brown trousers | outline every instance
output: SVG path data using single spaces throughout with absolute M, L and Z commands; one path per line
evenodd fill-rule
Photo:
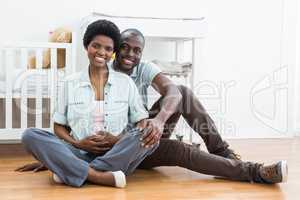
M 248 181 L 262 182 L 259 175 L 259 170 L 260 164 L 255 163 L 238 161 L 225 158 L 229 153 L 228 144 L 224 141 L 222 139 L 216 128 L 215 124 L 191 90 L 183 86 L 178 86 L 183 98 L 177 111 L 170 117 L 165 126 L 163 137 L 160 141 L 159 147 L 139 165 L 139 169 L 150 169 L 154 167 L 165 166 L 177 166 L 189 169 L 200 173 L 228 178 L 233 180 Z M 199 134 L 205 143 L 207 148 L 210 153 L 208 153 L 188 144 L 174 140 L 168 139 L 175 127 L 181 115 L 184 118 L 193 130 Z M 149 112 L 153 119 L 160 110 L 160 106 L 162 102 L 162 97 L 153 106 Z

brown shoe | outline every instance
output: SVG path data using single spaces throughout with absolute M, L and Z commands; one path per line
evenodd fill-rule
M 271 165 L 265 166 L 261 166 L 259 170 L 259 174 L 265 183 L 269 183 L 271 184 L 285 182 L 287 181 L 288 171 L 287 161 L 281 161 L 279 162 Z

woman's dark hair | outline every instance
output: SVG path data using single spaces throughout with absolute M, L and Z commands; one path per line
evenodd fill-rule
M 121 36 L 119 28 L 112 22 L 107 20 L 98 20 L 94 22 L 90 24 L 89 24 L 84 35 L 83 40 L 83 44 L 85 48 L 87 48 L 90 42 L 98 35 L 103 35 L 109 37 L 113 40 L 114 44 L 114 51 L 115 51 L 119 48 L 120 42 L 120 36 Z

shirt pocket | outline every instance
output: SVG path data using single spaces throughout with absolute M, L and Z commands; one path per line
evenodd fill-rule
M 68 103 L 68 121 L 75 121 L 79 123 L 81 122 L 79 121 L 88 121 L 89 113 L 93 110 L 92 105 L 90 102 L 83 98 L 76 98 L 78 99 L 73 99 L 69 102 Z

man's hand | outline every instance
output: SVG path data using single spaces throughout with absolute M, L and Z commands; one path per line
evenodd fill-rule
M 143 131 L 142 146 L 149 147 L 159 142 L 160 139 L 162 135 L 164 127 L 164 123 L 157 119 L 153 118 L 154 119 L 145 119 L 139 122 L 137 125 L 138 128 Z
M 90 136 L 78 141 L 73 145 L 76 147 L 85 151 L 96 154 L 101 154 L 109 150 L 110 150 L 109 143 L 104 140 L 105 136 L 98 134 Z
M 30 171 L 37 172 L 47 170 L 47 167 L 43 165 L 43 164 L 39 162 L 37 162 L 33 163 L 27 164 L 16 169 L 15 170 L 15 171 L 22 172 Z

